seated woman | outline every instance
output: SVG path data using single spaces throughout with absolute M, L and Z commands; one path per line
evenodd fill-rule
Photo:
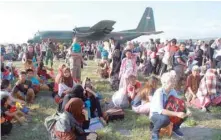
M 193 66 L 192 69 L 192 74 L 187 77 L 186 86 L 186 90 L 187 90 L 185 94 L 186 99 L 187 97 L 187 101 L 189 104 L 191 100 L 197 98 L 196 95 L 197 92 L 199 87 L 201 77 L 200 79 L 199 68 L 198 66 Z
M 156 77 L 152 76 L 147 82 L 143 88 L 138 92 L 138 94 L 132 102 L 132 110 L 137 113 L 144 114 L 148 114 L 150 109 L 150 103 L 153 95 L 157 87 L 158 79 Z
M 100 75 L 100 77 L 105 79 L 109 77 L 109 65 L 107 60 L 102 60 L 99 64 L 99 68 L 98 72 Z
M 27 75 L 27 80 L 31 81 L 32 82 L 32 86 L 35 92 L 36 95 L 40 90 L 44 90 L 48 91 L 49 89 L 48 85 L 43 83 L 40 83 L 40 78 L 34 76 L 34 71 L 31 69 L 29 69 L 26 71 Z
M 62 76 L 63 76 L 63 70 L 66 66 L 67 65 L 63 64 L 61 65 L 60 65 L 58 69 L 58 73 L 55 78 L 55 81 L 53 90 L 55 95 L 58 93 L 58 85 Z
M 4 117 L 7 121 L 11 121 L 12 119 L 16 119 L 20 124 L 21 125 L 25 122 L 27 122 L 27 120 L 25 117 L 24 119 L 20 117 L 24 117 L 26 116 L 22 111 L 18 110 L 16 110 L 16 108 L 11 106 L 10 103 L 11 105 L 11 101 L 9 95 L 4 95 L 2 96 L 1 97 L 1 110 Z
M 71 94 L 73 91 L 75 84 L 75 83 L 71 75 L 71 73 L 70 68 L 67 68 L 67 67 L 63 69 L 63 75 L 61 77 L 58 87 L 58 94 L 59 98 L 63 98 L 66 94 Z
M 126 92 L 128 96 L 128 98 L 130 102 L 133 101 L 135 97 L 138 93 L 142 85 L 141 84 L 138 80 L 135 79 L 137 79 L 136 76 L 132 75 L 130 75 L 127 80 L 128 80 L 127 91 Z
M 95 112 L 97 111 L 98 116 L 103 122 L 103 114 L 101 108 L 99 99 L 97 93 L 94 92 L 95 90 L 92 84 L 90 79 L 89 78 L 85 78 L 83 85 L 83 87 L 85 92 L 85 96 L 88 100 L 89 98 L 90 103 L 90 107 L 91 117 L 92 118 L 96 117 Z
M 191 101 L 191 104 L 198 108 L 202 109 L 202 111 L 207 111 L 207 108 L 212 104 L 217 105 L 221 103 L 221 88 L 220 73 L 220 69 L 208 69 L 206 73 L 200 82 L 199 88 L 196 95 L 197 97 L 196 99 Z
M 69 100 L 65 106 L 65 111 L 61 114 L 59 118 L 56 122 L 52 131 L 52 136 L 54 136 L 54 139 L 67 140 L 80 140 L 95 139 L 97 138 L 97 134 L 95 133 L 85 133 L 82 127 L 83 122 L 88 119 L 86 111 L 84 109 L 84 104 L 82 100 L 78 98 L 73 98 Z
M 29 103 L 33 103 L 34 101 L 35 95 L 34 91 L 32 87 L 32 82 L 28 80 L 26 80 L 26 72 L 24 72 L 22 71 L 19 76 L 19 80 L 16 83 L 12 90 L 12 95 L 14 95 L 18 98 L 22 100 L 26 100 Z
M 169 96 L 173 96 L 178 97 L 176 91 L 174 90 L 175 84 L 176 75 L 174 71 L 170 71 L 172 72 L 164 73 L 161 78 L 162 87 L 156 90 L 151 101 L 150 108 L 150 119 L 153 125 L 152 134 L 152 140 L 159 140 L 159 133 L 160 129 L 169 125 L 170 124 L 170 120 L 169 117 L 171 116 L 175 116 L 182 119 L 188 116 L 189 115 L 183 112 L 176 112 L 165 109 L 166 103 L 169 97 Z M 173 131 L 176 135 L 181 136 L 183 136 L 182 132 L 179 131 L 179 128 L 182 123 L 182 120 L 179 124 L 173 125 Z

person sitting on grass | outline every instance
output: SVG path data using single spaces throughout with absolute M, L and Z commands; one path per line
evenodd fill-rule
M 62 76 L 63 76 L 63 70 L 66 66 L 67 65 L 64 64 L 60 65 L 58 69 L 58 73 L 55 78 L 54 88 L 53 89 L 54 95 L 57 95 L 58 91 L 58 85 Z
M 47 70 L 52 71 L 54 70 L 51 68 L 49 68 L 43 65 L 45 64 L 42 62 L 40 62 L 40 63 L 37 70 L 37 74 L 43 82 L 41 83 L 47 84 L 51 91 L 53 91 L 54 84 L 53 80 L 54 81 L 52 77 L 47 73 Z
M 189 104 L 191 100 L 197 98 L 196 95 L 196 94 L 198 90 L 201 78 L 200 77 L 199 71 L 200 71 L 198 66 L 196 65 L 197 66 L 193 66 L 192 69 L 192 74 L 187 77 L 186 86 L 186 90 L 187 90 L 185 94 L 186 99 L 187 97 L 187 101 Z
M 207 111 L 208 107 L 211 105 L 220 105 L 221 103 L 221 77 L 220 79 L 221 69 L 219 68 L 215 69 L 208 69 L 205 74 L 203 78 L 201 80 L 199 86 L 199 88 L 196 95 L 197 97 L 197 98 L 191 101 L 191 104 L 196 107 L 200 109 L 202 109 L 203 112 Z
M 40 90 L 44 90 L 48 91 L 49 89 L 48 85 L 43 83 L 42 85 L 40 82 L 40 78 L 34 76 L 34 71 L 32 69 L 28 69 L 27 71 L 26 69 L 27 76 L 27 80 L 31 81 L 32 82 L 32 86 L 34 90 L 35 94 L 37 94 Z
M 142 114 L 148 114 L 150 110 L 150 103 L 153 95 L 157 87 L 158 79 L 156 77 L 152 76 L 151 76 L 146 83 L 144 87 L 140 90 L 135 98 L 132 102 L 132 110 L 137 113 Z
M 52 133 L 56 138 L 54 139 L 67 140 L 78 140 L 97 139 L 97 134 L 95 133 L 88 133 L 84 132 L 82 125 L 86 119 L 87 121 L 88 119 L 87 111 L 85 110 L 84 109 L 84 103 L 81 99 L 77 98 L 71 98 L 67 103 L 65 106 L 64 111 L 60 116 L 56 122 L 53 129 L 52 128 Z
M 26 79 L 26 72 L 22 71 L 21 73 L 20 71 L 19 79 L 16 83 L 12 90 L 12 95 L 18 96 L 16 97 L 22 100 L 27 101 L 29 103 L 33 103 L 34 101 L 35 95 L 34 90 L 33 90 L 31 81 L 27 80 Z
M 132 75 L 130 75 L 127 80 L 128 81 L 127 90 L 126 92 L 129 100 L 130 102 L 134 100 L 135 97 L 138 93 L 142 85 L 141 84 L 137 79 L 136 76 Z
M 26 116 L 22 111 L 18 110 L 14 107 L 13 107 L 10 105 L 11 103 L 10 97 L 8 95 L 4 95 L 2 96 L 1 97 L 1 110 L 5 119 L 8 121 L 11 121 L 12 119 L 16 119 L 19 123 L 21 125 L 25 122 L 27 122 L 27 119 L 24 117 Z
M 85 96 L 88 100 L 89 99 L 91 105 L 90 110 L 91 114 L 91 118 L 95 118 L 97 116 L 95 115 L 96 113 L 97 110 L 98 117 L 104 122 L 103 115 L 101 108 L 99 99 L 98 95 L 95 91 L 95 89 L 92 84 L 90 79 L 88 78 L 89 77 L 85 78 L 83 85 L 82 85 L 84 89 Z
M 150 108 L 150 113 L 149 118 L 150 116 L 151 124 L 153 125 L 152 134 L 152 140 L 159 140 L 159 133 L 160 129 L 169 125 L 170 124 L 170 120 L 169 117 L 171 116 L 175 116 L 182 119 L 188 116 L 189 115 L 183 112 L 176 112 L 165 109 L 166 105 L 166 103 L 169 97 L 172 96 L 178 97 L 177 93 L 174 89 L 176 81 L 176 75 L 175 71 L 169 71 L 171 72 L 164 73 L 161 78 L 162 87 L 156 90 L 151 101 Z M 182 120 L 181 122 L 175 125 L 173 125 L 173 132 L 177 135 L 181 137 L 183 136 L 183 133 L 179 131 L 180 125 L 182 124 Z
M 22 104 L 26 104 L 26 102 L 24 101 L 13 97 L 10 92 L 11 92 L 11 85 L 9 80 L 4 79 L 3 81 L 2 79 L 1 86 L 0 96 L 8 95 L 11 101 L 14 102 L 18 102 Z
M 63 75 L 61 77 L 60 82 L 58 86 L 58 95 L 61 99 L 62 98 L 67 94 L 69 94 L 73 92 L 73 89 L 75 85 L 75 83 L 72 76 L 71 77 L 71 72 L 70 68 L 67 67 L 63 69 Z

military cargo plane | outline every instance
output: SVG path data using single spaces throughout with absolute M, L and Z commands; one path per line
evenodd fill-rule
M 150 35 L 163 33 L 163 31 L 156 31 L 155 28 L 155 24 L 153 12 L 153 8 L 147 7 L 136 29 L 127 30 L 115 32 L 112 32 L 114 28 L 113 29 L 113 25 L 117 22 L 110 20 L 103 20 L 91 27 L 77 27 L 72 30 L 74 31 L 41 31 L 35 34 L 34 38 L 28 41 L 31 42 L 39 42 L 42 40 L 46 40 L 49 38 L 53 40 L 55 40 L 65 42 L 71 42 L 72 38 L 75 37 L 82 41 L 98 41 L 105 40 L 109 38 L 113 38 L 118 41 L 123 43 L 127 41 L 129 41 L 143 35 Z

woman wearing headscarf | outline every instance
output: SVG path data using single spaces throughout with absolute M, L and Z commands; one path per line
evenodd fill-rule
M 54 140 L 85 140 L 89 139 L 92 140 L 97 138 L 97 134 L 95 133 L 85 133 L 83 129 L 81 124 L 87 119 L 86 114 L 84 110 L 84 104 L 82 100 L 78 98 L 71 98 L 65 106 L 65 111 L 60 115 L 58 120 L 56 122 L 54 128 L 52 132 L 52 136 Z
M 63 70 L 66 66 L 67 65 L 63 64 L 61 65 L 60 65 L 58 69 L 58 73 L 55 78 L 54 91 L 54 93 L 57 93 L 58 91 L 58 85 L 60 80 L 63 75 Z
M 65 95 L 62 102 L 59 104 L 59 109 L 58 110 L 59 112 L 63 112 L 65 108 L 65 106 L 71 98 L 78 98 L 82 100 L 83 101 L 85 101 L 84 92 L 84 90 L 82 86 L 80 85 L 76 85 L 74 88 L 72 93 L 70 94 Z
M 113 89 L 117 90 L 119 85 L 119 79 L 118 81 L 119 74 L 121 63 L 121 55 L 120 44 L 118 43 L 115 47 L 112 54 L 112 59 L 111 68 L 110 77 L 110 81 L 112 89 Z
M 64 68 L 63 71 L 63 75 L 61 77 L 60 82 L 58 86 L 58 93 L 59 97 L 63 98 L 64 96 L 65 95 L 70 93 L 74 91 L 73 90 L 75 83 L 72 76 L 71 77 L 71 72 L 70 68 Z

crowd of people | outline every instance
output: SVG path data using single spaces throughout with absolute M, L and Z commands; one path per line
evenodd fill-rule
M 111 87 L 115 92 L 110 100 L 106 101 L 109 108 L 121 109 L 130 108 L 136 113 L 147 115 L 151 119 L 150 130 L 152 131 L 151 140 L 158 140 L 161 129 L 166 127 L 171 124 L 171 117 L 180 118 L 179 121 L 172 124 L 172 131 L 178 136 L 182 137 L 183 133 L 179 129 L 185 118 L 192 114 L 187 111 L 171 110 L 167 107 L 171 96 L 176 97 L 173 99 L 185 101 L 188 107 L 194 107 L 206 112 L 211 105 L 216 106 L 221 105 L 221 52 L 221 38 L 207 42 L 199 40 L 195 43 L 190 40 L 183 42 L 178 42 L 174 39 L 163 42 L 158 39 L 154 40 L 152 39 L 147 43 L 137 43 L 129 42 L 126 44 L 121 44 L 112 38 L 104 42 L 88 43 L 79 42 L 75 37 L 71 46 L 60 43 L 55 43 L 49 39 L 38 44 L 23 44 L 24 47 L 17 46 L 16 49 L 6 50 L 4 46 L 1 46 L 1 119 L 2 135 L 9 133 L 12 127 L 11 121 L 15 119 L 22 125 L 29 121 L 29 116 L 33 113 L 25 104 L 33 104 L 37 95 L 40 91 L 51 91 L 54 99 L 58 106 L 58 112 L 59 116 L 50 131 L 52 139 L 66 139 L 70 140 L 79 139 L 97 139 L 97 133 L 85 132 L 84 130 L 89 128 L 90 122 L 93 118 L 98 117 L 105 125 L 107 120 L 104 116 L 106 110 L 102 108 L 101 102 L 102 97 L 97 92 L 89 76 L 82 81 L 81 75 L 81 71 L 84 65 L 87 65 L 85 61 L 93 56 L 98 64 L 98 73 L 101 77 L 109 80 Z M 4 59 L 12 60 L 12 55 L 15 59 L 23 62 L 23 70 L 17 68 L 13 65 L 13 61 L 5 63 Z M 62 58 L 67 62 L 59 66 L 54 66 L 55 58 L 59 58 L 58 54 L 62 54 Z M 144 82 L 139 80 L 138 76 L 149 77 Z M 21 57 L 14 57 L 13 53 L 15 50 Z M 15 48 L 12 44 L 7 47 Z M 59 70 L 55 73 L 54 68 Z M 50 67 L 47 66 L 50 61 Z

